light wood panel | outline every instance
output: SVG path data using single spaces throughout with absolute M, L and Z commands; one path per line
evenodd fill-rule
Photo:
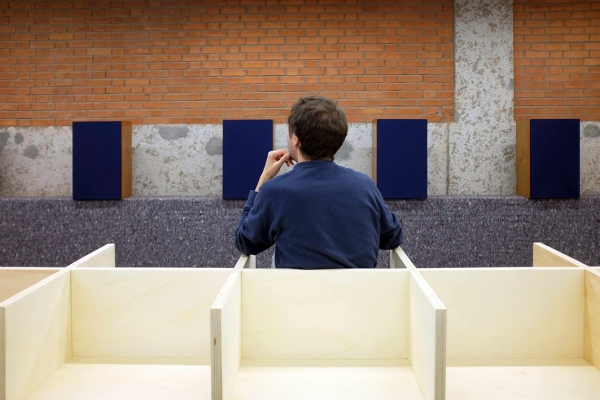
M 80 357 L 172 357 L 210 359 L 210 306 L 232 269 L 136 269 L 72 269 L 73 355 Z
M 403 250 L 400 246 L 390 251 L 390 269 L 408 269 L 418 273 L 417 269 L 408 256 Z
M 409 282 L 409 360 L 422 392 L 426 400 L 445 400 L 445 361 L 446 339 L 446 310 L 444 306 L 431 289 L 423 280 L 421 276 L 415 273 L 410 275 Z
M 518 119 L 516 122 L 516 191 L 517 195 L 529 198 L 530 196 L 531 181 L 530 164 L 531 157 L 530 150 L 530 119 Z
M 447 377 L 448 384 L 447 395 L 447 400 L 510 400 L 514 399 L 525 400 L 596 400 L 600 397 L 600 372 L 581 359 L 547 360 L 533 364 L 525 360 L 512 360 L 508 363 L 498 363 L 498 360 L 482 360 L 473 366 L 464 362 L 458 363 L 448 360 Z
M 78 260 L 69 266 L 69 268 L 115 268 L 115 244 L 108 244 L 97 250 Z
M 211 309 L 212 352 L 211 351 L 213 369 L 212 376 L 212 400 L 226 400 L 230 398 L 236 380 L 242 357 L 242 301 L 241 268 L 236 267 L 235 272 L 230 276 L 215 300 Z
M 449 358 L 558 358 L 562 357 L 583 358 L 583 268 L 504 268 L 484 269 L 474 268 L 470 269 L 421 269 L 421 273 L 448 309 L 447 332 L 448 337 L 447 352 Z
M 445 389 L 446 333 L 446 310 L 445 306 L 419 272 L 400 246 L 390 252 L 390 268 L 407 268 L 410 274 L 409 283 L 409 359 L 417 380 L 426 399 L 445 400 Z
M 585 295 L 584 318 L 584 357 L 588 362 L 600 370 L 600 272 L 593 269 L 589 269 L 585 271 Z
M 401 359 L 408 357 L 408 270 L 321 270 L 317 271 L 256 269 L 258 270 L 242 270 L 243 316 L 243 359 L 299 359 Z
M 533 267 L 587 267 L 586 265 L 542 243 L 533 243 Z
M 184 400 L 210 400 L 210 367 L 194 365 L 147 365 L 107 364 L 77 364 L 67 363 L 28 399 L 31 400 L 129 400 L 133 399 L 148 400 L 163 400 L 167 399 Z
M 35 284 L 60 270 L 57 268 L 0 268 L 0 302 L 6 300 L 27 288 Z
M 3 321 L 5 352 L 4 364 L 5 370 L 5 387 L 2 392 L 7 400 L 16 400 L 25 399 L 58 370 L 71 355 L 70 285 L 70 270 L 62 270 L 17 294 L 0 305 L 4 315 Z
M 410 365 L 406 360 L 371 361 L 359 360 L 346 361 L 332 360 L 327 361 L 301 360 L 243 360 L 231 398 L 233 400 L 318 400 L 391 400 L 395 399 L 410 400 L 424 400 Z

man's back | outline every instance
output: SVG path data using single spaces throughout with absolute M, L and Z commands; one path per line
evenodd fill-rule
M 296 164 L 293 170 L 264 184 L 256 196 L 251 194 L 236 234 L 236 247 L 245 254 L 256 254 L 276 243 L 275 263 L 278 268 L 322 269 L 327 268 L 367 268 L 376 267 L 378 248 L 394 248 L 402 242 L 402 230 L 395 216 L 388 209 L 371 179 L 365 175 L 337 165 L 332 161 L 316 160 Z

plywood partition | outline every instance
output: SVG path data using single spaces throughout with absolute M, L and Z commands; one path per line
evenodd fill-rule
M 305 271 L 301 270 L 243 269 L 241 260 L 216 300 L 211 311 L 213 331 L 212 386 L 213 400 L 272 399 L 298 400 L 303 399 L 353 400 L 401 398 L 407 400 L 444 400 L 443 380 L 443 339 L 444 319 L 439 317 L 439 310 L 445 311 L 413 266 L 417 278 L 412 278 L 413 271 L 398 269 L 367 269 Z M 411 340 L 411 334 L 420 336 Z
M 241 362 L 242 354 L 242 337 L 241 270 L 237 270 L 229 277 L 216 299 L 211 309 L 212 343 L 211 353 L 212 377 L 212 400 L 225 400 L 230 398 Z
M 196 363 L 208 364 L 210 356 L 210 334 L 209 311 L 211 305 L 225 281 L 231 273 L 232 269 L 156 269 L 152 268 L 118 269 L 77 269 L 72 269 L 73 353 L 75 357 L 158 358 L 187 358 Z
M 541 243 L 533 243 L 533 267 L 540 267 L 587 267 L 586 265 L 554 249 Z
M 583 352 L 584 300 L 583 281 L 584 269 L 576 268 L 472 268 L 468 269 L 421 269 L 421 273 L 448 309 L 448 340 L 447 349 L 448 359 L 500 359 L 583 358 Z
M 600 271 L 593 269 L 589 269 L 585 271 L 585 295 L 584 318 L 584 356 L 587 361 L 600 371 Z
M 328 270 L 318 271 L 257 269 L 242 271 L 243 312 L 243 359 L 311 359 L 316 360 L 405 359 L 408 355 L 408 272 L 400 270 Z
M 115 244 L 108 244 L 91 253 L 71 264 L 68 268 L 115 268 Z
M 0 302 L 4 301 L 42 280 L 59 271 L 61 269 L 55 268 L 38 268 L 24 267 L 22 268 L 0 268 Z
M 445 399 L 446 378 L 446 307 L 419 273 L 408 257 L 400 247 L 391 252 L 391 264 L 396 268 L 406 267 L 410 272 L 409 283 L 409 360 L 415 375 L 425 399 L 431 399 L 440 400 Z
M 0 304 L 0 312 L 2 316 L 2 340 L 3 360 L 2 387 L 0 391 L 0 398 L 7 400 L 19 400 L 27 398 L 66 362 L 71 356 L 70 270 L 62 270 L 50 276 Z
M 256 269 L 256 257 L 252 255 L 242 255 L 238 260 L 232 273 L 228 278 L 217 295 L 210 312 L 211 324 L 211 387 L 213 400 L 229 399 L 235 382 L 240 365 L 242 355 L 241 294 L 241 270 L 245 268 Z

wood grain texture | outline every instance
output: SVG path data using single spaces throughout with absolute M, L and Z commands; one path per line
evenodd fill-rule
M 445 400 L 446 374 L 446 308 L 437 295 L 421 275 L 412 262 L 400 246 L 390 252 L 390 268 L 407 268 L 410 274 L 409 283 L 409 360 L 422 391 L 425 399 Z
M 530 142 L 530 119 L 518 119 L 516 123 L 516 191 L 517 195 L 529 198 L 530 196 L 531 183 Z
M 0 268 L 0 302 L 4 301 L 53 274 L 61 270 L 57 268 Z
M 129 121 L 121 121 L 121 199 L 132 196 L 132 123 Z
M 115 244 L 108 244 L 80 259 L 68 266 L 68 268 L 115 268 Z
M 446 333 L 446 310 L 435 294 L 431 296 L 429 285 L 419 280 L 420 276 L 411 274 L 409 278 L 409 360 L 424 397 L 427 400 L 445 400 L 445 367 Z
M 233 273 L 226 281 L 211 307 L 212 359 L 212 400 L 226 400 L 230 398 L 235 382 L 242 358 L 242 301 L 241 268 L 247 264 L 241 264 L 241 258 Z
M 529 400 L 598 400 L 600 391 L 600 373 L 581 358 L 568 360 L 549 360 L 545 363 L 539 362 L 535 364 L 528 363 L 529 360 L 511 360 L 510 365 L 497 364 L 497 360 L 484 360 L 473 367 L 465 363 L 456 366 L 451 360 L 448 361 L 447 378 L 448 382 L 447 393 L 447 400 L 506 400 L 510 399 Z
M 72 269 L 73 349 L 73 355 L 80 357 L 172 357 L 210 359 L 210 325 L 209 312 L 211 304 L 230 273 L 232 269 Z
M 65 269 L 56 273 L 14 296 L 0 305 L 4 312 L 5 366 L 5 392 L 7 400 L 26 399 L 62 366 L 71 356 L 70 283 L 70 271 Z
M 447 331 L 448 339 L 447 350 L 448 358 L 583 358 L 583 268 L 501 268 L 487 269 L 473 268 L 469 269 L 421 269 L 421 273 L 448 309 Z
M 242 270 L 243 318 L 243 359 L 250 359 L 402 359 L 408 357 L 408 270 L 334 270 L 312 271 L 290 270 L 258 270 Z
M 542 243 L 533 243 L 533 267 L 587 267 L 586 265 Z
M 584 358 L 591 364 L 600 370 L 600 272 L 593 269 L 585 270 L 585 294 L 584 317 Z
M 63 366 L 41 387 L 31 396 L 28 400 L 128 400 L 132 399 L 155 400 L 173 399 L 180 400 L 208 400 L 210 396 L 210 367 L 194 365 L 147 365 L 107 364 L 78 364 L 68 363 Z
M 337 360 L 244 360 L 230 400 L 306 400 L 310 399 L 335 400 L 390 400 L 394 399 L 411 400 L 424 400 L 412 370 L 407 360 L 370 361 L 362 360 L 343 361 Z

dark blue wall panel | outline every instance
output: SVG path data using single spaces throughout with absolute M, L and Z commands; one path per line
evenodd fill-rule
M 121 121 L 111 121 L 109 122 L 73 122 L 73 199 L 78 200 L 108 200 L 121 199 Z
M 576 119 L 531 119 L 530 124 L 530 143 L 531 165 L 530 169 L 531 183 L 530 198 L 578 198 L 580 194 L 580 121 Z
M 395 119 L 382 119 L 376 121 L 377 125 L 377 185 L 385 199 L 422 199 L 427 198 L 427 119 L 409 119 L 405 120 Z
M 249 191 L 255 189 L 264 167 L 268 152 L 273 150 L 273 120 L 223 120 L 223 199 L 247 199 Z

